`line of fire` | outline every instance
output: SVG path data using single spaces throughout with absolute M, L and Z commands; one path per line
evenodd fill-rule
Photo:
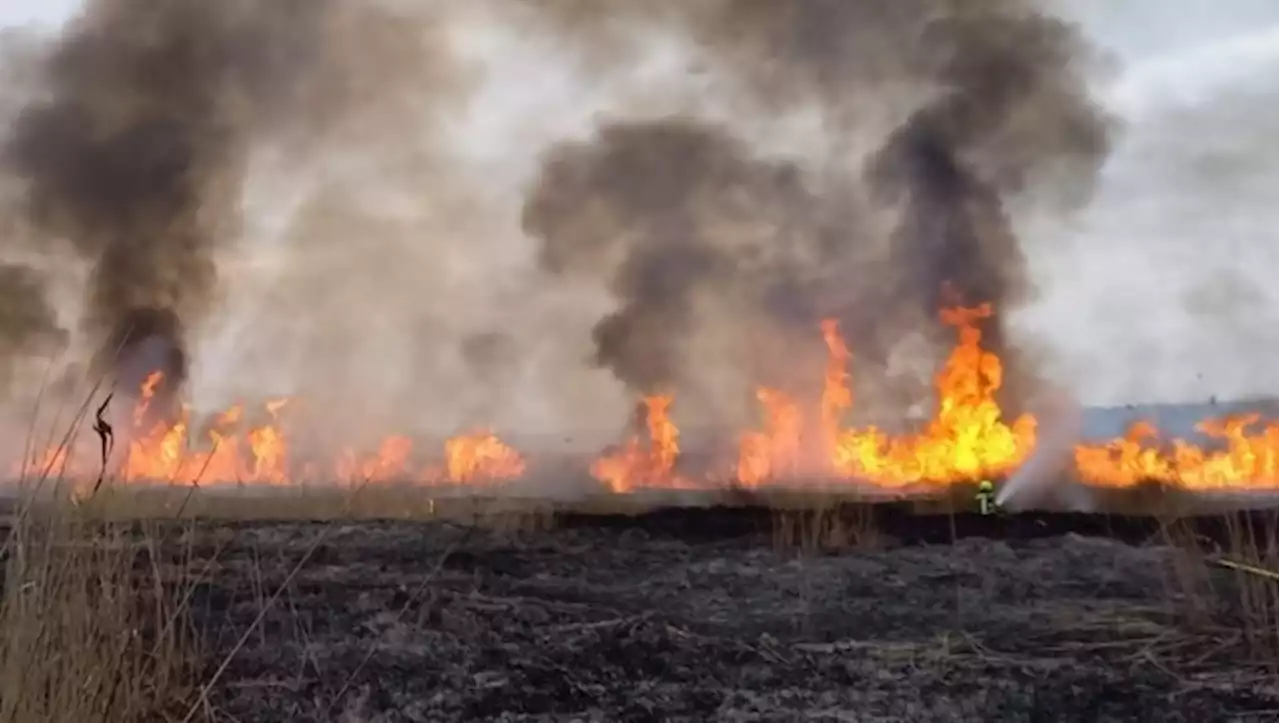
M 759 488 L 809 478 L 890 489 L 937 489 L 953 484 L 1007 478 L 1037 450 L 1037 419 L 1029 412 L 1010 418 L 997 401 L 1004 371 L 999 357 L 984 347 L 979 321 L 995 313 L 991 305 L 942 310 L 941 320 L 955 330 L 956 344 L 934 377 L 935 405 L 931 418 L 909 434 L 891 433 L 874 426 L 854 427 L 844 421 L 857 403 L 848 379 L 857 354 L 848 347 L 835 320 L 824 321 L 819 329 L 828 353 L 820 399 L 798 399 L 773 387 L 756 389 L 763 423 L 739 434 L 737 447 L 718 467 L 691 470 L 681 460 L 681 434 L 672 414 L 679 401 L 674 394 L 656 394 L 640 399 L 636 434 L 599 454 L 586 469 L 606 490 L 621 494 L 643 489 Z M 431 451 L 405 435 L 387 434 L 373 450 L 342 449 L 329 460 L 296 454 L 289 435 L 289 413 L 296 400 L 281 397 L 264 403 L 253 425 L 243 404 L 222 410 L 204 430 L 193 431 L 191 410 L 184 405 L 176 418 L 159 421 L 148 411 L 164 373 L 153 370 L 141 387 L 120 447 L 107 456 L 105 473 L 117 481 L 136 483 L 199 480 L 205 484 L 225 483 L 279 485 L 333 482 L 389 482 L 492 487 L 529 475 L 536 464 L 490 429 L 469 430 L 445 440 L 441 449 Z M 1193 490 L 1275 490 L 1279 485 L 1280 425 L 1255 413 L 1204 419 L 1196 428 L 1208 443 L 1166 438 L 1151 421 L 1135 422 L 1124 436 L 1106 441 L 1076 442 L 1067 466 L 1077 482 L 1111 488 L 1157 483 Z M 84 440 L 37 449 L 10 470 L 18 477 L 54 476 L 86 484 L 101 476 L 104 466 L 93 445 Z

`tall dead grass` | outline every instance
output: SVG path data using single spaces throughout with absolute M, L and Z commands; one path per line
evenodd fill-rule
M 167 719 L 170 712 L 185 708 L 198 672 L 198 642 L 184 612 L 198 581 L 185 574 L 194 528 L 185 534 L 166 533 L 157 522 L 107 522 L 77 500 L 62 480 L 63 469 L 49 467 L 19 478 L 16 497 L 7 500 L 0 527 L 0 723 L 123 723 Z M 71 449 L 98 388 L 95 384 L 78 409 L 56 408 L 45 439 L 36 439 L 44 388 L 32 411 L 26 445 L 28 456 L 34 447 Z
M 62 721 L 81 723 L 120 723 L 154 718 L 178 704 L 188 695 L 197 657 L 194 637 L 180 609 L 183 592 L 174 588 L 163 536 L 144 526 L 102 524 L 82 516 L 72 505 L 59 503 L 29 507 L 10 522 L 4 547 L 3 591 L 0 595 L 0 721 L 19 723 Z
M 1214 634 L 1221 642 L 1219 653 L 1232 655 L 1240 662 L 1264 665 L 1275 671 L 1280 665 L 1280 582 L 1277 578 L 1279 528 L 1275 516 L 1260 524 L 1256 516 L 1233 512 L 1222 514 L 1219 521 L 1221 534 L 1209 539 L 1200 535 L 1182 520 L 1174 520 L 1165 526 L 1165 540 L 1176 550 L 1169 580 L 1171 596 L 1189 626 Z
M 774 548 L 780 551 L 794 551 L 804 554 L 818 554 L 836 552 L 852 549 L 873 549 L 884 543 L 875 523 L 870 505 L 844 505 L 839 497 L 825 499 L 819 498 L 803 507 L 776 510 L 772 513 L 771 540 Z

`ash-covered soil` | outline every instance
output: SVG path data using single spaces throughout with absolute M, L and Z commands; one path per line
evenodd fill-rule
M 1245 662 L 1238 635 L 1206 623 L 1189 628 L 1173 577 L 1173 550 L 1071 536 L 1012 543 L 973 539 L 949 544 L 807 554 L 775 548 L 767 534 L 718 541 L 659 537 L 642 530 L 580 528 L 503 534 L 439 522 L 403 523 L 243 525 L 218 529 L 214 571 L 193 602 L 212 671 L 243 636 L 243 643 L 209 693 L 215 719 L 234 721 L 1188 721 L 1274 720 L 1277 698 L 1274 674 Z

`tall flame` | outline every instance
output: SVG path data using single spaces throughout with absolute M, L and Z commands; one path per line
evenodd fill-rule
M 744 435 L 739 453 L 738 478 L 745 485 L 757 485 L 767 479 L 780 480 L 806 471 L 833 477 L 850 478 L 891 486 L 925 483 L 946 483 L 1008 473 L 1024 460 L 1035 445 L 1035 421 L 1025 414 L 1006 425 L 994 396 L 1002 384 L 1002 366 L 997 356 L 982 349 L 978 321 L 992 314 L 990 305 L 968 309 L 953 309 L 942 312 L 942 321 L 957 328 L 960 342 L 935 378 L 938 411 L 922 433 L 892 437 L 875 427 L 846 429 L 844 419 L 854 403 L 847 368 L 852 356 L 835 320 L 823 320 L 821 329 L 828 356 L 818 414 L 821 447 L 825 456 L 818 470 L 804 469 L 801 417 L 797 403 L 775 390 L 762 390 L 757 394 L 765 410 L 765 430 Z
M 849 387 L 847 367 L 851 354 L 839 330 L 838 322 L 832 318 L 821 322 L 822 335 L 828 350 L 828 361 L 824 377 L 824 386 L 821 399 L 821 421 L 825 444 L 829 450 L 833 450 L 839 447 L 843 417 L 853 405 L 853 396 Z
M 645 422 L 648 440 L 643 442 L 640 435 L 633 435 L 621 449 L 597 459 L 591 466 L 591 474 L 615 492 L 628 492 L 642 486 L 670 486 L 675 480 L 673 473 L 676 459 L 679 453 L 679 431 L 670 416 L 670 409 L 674 399 L 672 395 L 657 394 L 644 398 Z
M 923 432 L 892 438 L 873 426 L 864 430 L 847 430 L 840 435 L 834 456 L 835 468 L 843 474 L 889 486 L 919 483 L 940 483 L 1006 475 L 1022 463 L 1035 447 L 1036 421 L 1029 415 L 1021 415 L 1007 424 L 995 397 L 1003 381 L 1003 369 L 998 356 L 981 348 L 982 335 L 977 323 L 993 313 L 989 303 L 973 308 L 948 309 L 941 312 L 942 321 L 958 329 L 959 342 L 935 377 L 936 413 Z
M 765 430 L 746 432 L 741 439 L 737 469 L 737 479 L 743 486 L 754 487 L 768 481 L 795 476 L 801 472 L 802 454 L 802 413 L 798 403 L 777 389 L 762 388 L 757 391 L 757 398 L 763 407 L 765 422 Z

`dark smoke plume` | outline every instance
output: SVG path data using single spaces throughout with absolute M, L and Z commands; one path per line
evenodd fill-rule
M 216 252 L 237 234 L 243 180 L 254 142 L 301 143 L 341 124 L 350 108 L 373 108 L 408 66 L 420 81 L 425 71 L 422 27 L 371 2 L 347 5 L 326 0 L 91 0 L 46 56 L 34 102 L 20 113 L 3 147 L 3 158 L 12 173 L 25 183 L 28 216 L 48 239 L 65 239 L 90 266 L 84 325 L 99 346 L 97 367 L 134 377 L 152 370 L 119 368 L 160 362 L 173 391 L 187 375 L 189 329 L 209 316 L 217 300 Z
M 1089 180 L 1108 150 L 1107 122 L 1085 96 L 1082 78 L 1069 72 L 1080 47 L 1071 28 L 1036 15 L 1021 15 L 993 25 L 981 16 L 946 18 L 926 28 L 926 37 L 937 43 L 941 61 L 933 68 L 942 91 L 941 97 L 912 114 L 889 138 L 867 169 L 867 180 L 887 198 L 901 202 L 901 221 L 892 246 L 897 266 L 907 274 L 901 291 L 922 301 L 927 312 L 955 304 L 971 306 L 990 301 L 1006 311 L 1028 301 L 1033 293 L 1023 253 L 1005 211 L 1002 195 L 1025 191 L 1028 177 L 1048 164 L 1076 164 Z M 986 324 L 986 339 L 1021 375 L 1030 374 L 1006 340 L 1000 316 Z M 1043 126 L 1033 130 L 1018 125 L 1035 122 Z
M 320 8 L 314 3 L 289 1 L 255 4 L 187 1 L 155 3 L 138 0 L 105 0 L 90 2 L 83 15 L 75 19 L 47 61 L 39 100 L 19 114 L 3 153 L 12 170 L 27 182 L 28 211 L 35 225 L 66 239 L 92 266 L 86 300 L 88 329 L 103 342 L 99 364 L 130 358 L 137 344 L 154 335 L 170 348 L 163 368 L 172 389 L 181 384 L 187 374 L 184 325 L 199 319 L 213 303 L 216 277 L 214 250 L 230 229 L 248 133 L 282 97 L 308 52 Z
M 654 391 L 679 381 L 680 345 L 685 335 L 697 331 L 688 324 L 697 292 L 709 289 L 720 296 L 733 297 L 745 313 L 759 308 L 772 296 L 783 299 L 804 265 L 785 257 L 787 249 L 764 246 L 813 223 L 816 208 L 794 165 L 753 160 L 744 146 L 715 128 L 679 117 L 664 122 L 618 123 L 602 126 L 596 141 L 586 144 L 565 144 L 553 150 L 524 209 L 525 230 L 543 239 L 542 266 L 555 273 L 596 274 L 620 258 L 610 285 L 622 308 L 600 321 L 594 331 L 598 363 L 612 369 L 620 379 L 638 390 Z M 749 227 L 768 229 L 764 236 Z
M 544 239 L 541 261 L 552 273 L 593 273 L 617 257 L 623 258 L 610 285 L 623 307 L 595 325 L 596 362 L 612 368 L 622 380 L 638 389 L 654 390 L 677 379 L 677 345 L 687 328 L 692 293 L 706 285 L 731 283 L 741 273 L 739 256 L 713 242 L 713 228 L 719 211 L 753 214 L 778 197 L 805 198 L 793 168 L 753 163 L 732 139 L 699 124 L 677 119 L 667 123 L 607 124 L 593 143 L 560 146 L 550 154 L 535 190 L 525 204 L 524 228 Z
M 29 267 L 17 264 L 0 264 L 0 346 L 7 352 L 0 360 L 0 381 L 7 381 L 7 369 L 5 365 L 11 357 L 22 355 L 33 356 L 59 350 L 67 344 L 67 333 L 60 325 L 54 310 L 47 302 L 44 274 Z
M 605 125 L 592 145 L 569 144 L 551 153 L 526 207 L 526 227 L 540 237 L 551 271 L 584 266 L 605 270 L 623 306 L 596 329 L 600 361 L 628 383 L 643 389 L 677 382 L 673 350 L 704 330 L 691 321 L 689 298 L 727 294 L 724 278 L 749 262 L 772 320 L 813 330 L 820 315 L 840 317 L 862 363 L 880 363 L 893 338 L 917 329 L 950 342 L 951 334 L 934 330 L 940 307 L 989 301 L 1005 312 L 1028 300 L 1033 291 L 1005 203 L 1019 193 L 1075 202 L 1084 198 L 1108 149 L 1109 121 L 1087 95 L 1083 73 L 1090 56 L 1074 27 L 1039 13 L 1033 3 L 1017 1 L 731 0 L 703 3 L 652 1 L 632 4 L 551 2 L 546 7 L 557 28 L 579 39 L 597 68 L 630 59 L 625 29 L 640 23 L 684 32 L 706 54 L 709 71 L 730 79 L 761 112 L 779 112 L 814 103 L 840 132 L 853 136 L 896 107 L 900 121 L 862 168 L 837 168 L 819 184 L 794 167 L 785 171 L 730 139 L 723 129 L 668 120 Z M 736 246 L 706 231 L 716 227 L 752 227 L 763 215 L 770 221 L 767 238 Z M 1013 368 L 1010 377 L 1035 375 L 1008 344 L 997 316 L 987 338 Z M 869 218 L 875 209 L 890 209 L 900 220 L 888 234 Z M 888 237 L 888 252 L 875 250 L 877 233 Z M 718 197 L 739 199 L 739 206 L 707 200 Z M 831 184 L 825 180 L 842 174 L 850 182 Z

